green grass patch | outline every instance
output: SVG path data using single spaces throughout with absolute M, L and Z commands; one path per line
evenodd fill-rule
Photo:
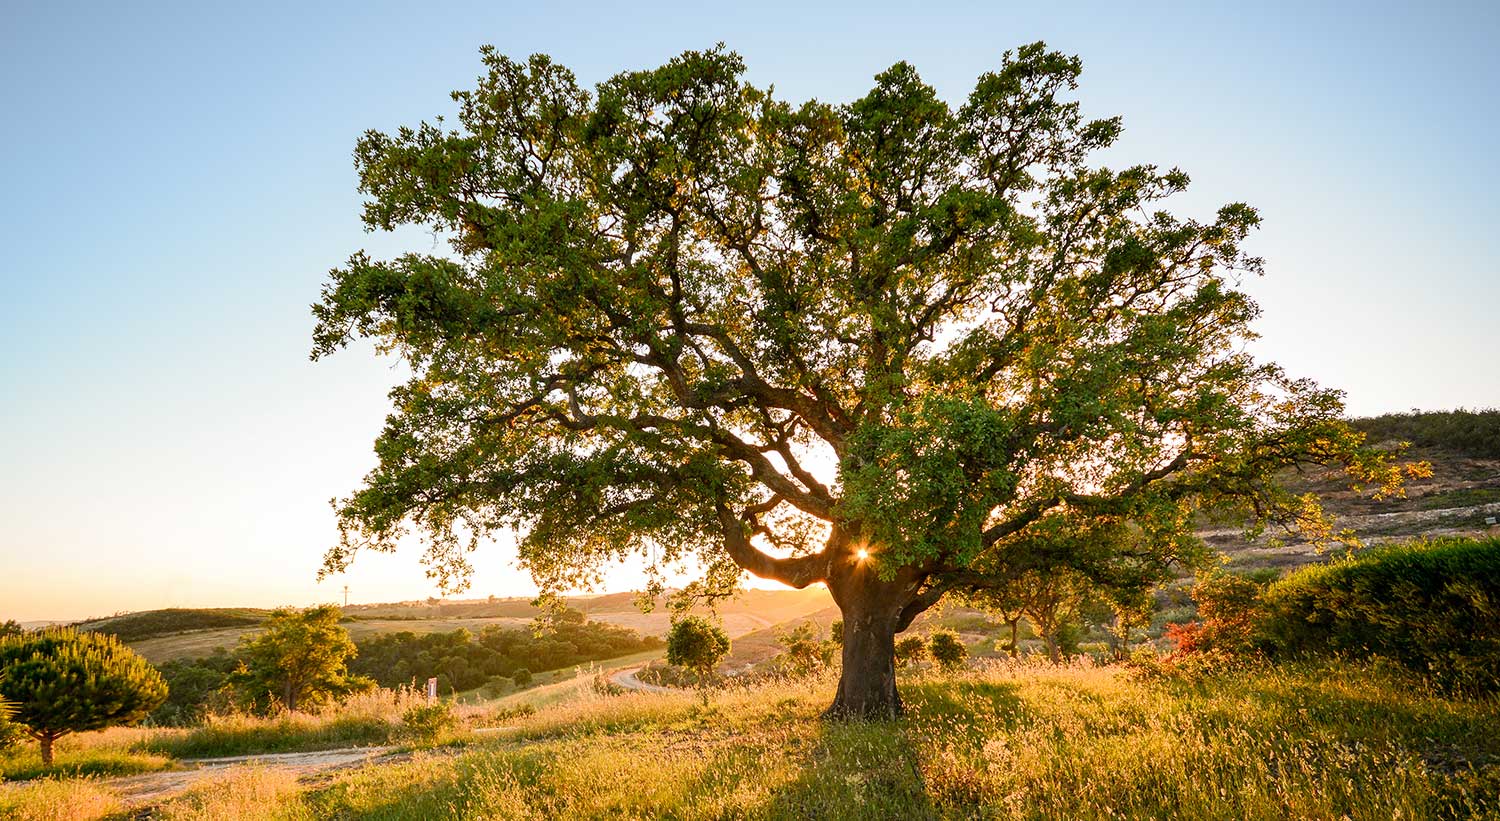
M 0 756 L 0 781 L 28 780 L 45 777 L 126 776 L 174 768 L 175 764 L 169 756 L 147 752 L 115 749 L 87 749 L 58 751 L 51 767 L 44 766 L 34 744 L 27 748 Z

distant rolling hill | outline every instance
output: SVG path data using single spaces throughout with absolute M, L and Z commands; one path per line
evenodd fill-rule
M 233 649 L 244 635 L 255 633 L 270 611 L 250 608 L 168 609 L 114 615 L 76 623 L 80 629 L 115 634 L 155 664 L 178 658 L 195 658 L 210 655 L 218 648 Z M 465 629 L 476 633 L 487 627 L 528 628 L 539 612 L 528 599 L 512 598 L 355 605 L 344 608 L 344 625 L 356 641 L 380 634 L 406 631 L 420 634 Z M 734 638 L 803 616 L 832 605 L 826 589 L 801 590 L 747 590 L 717 608 L 727 632 Z M 671 616 L 660 604 L 647 614 L 639 611 L 634 592 L 568 597 L 568 605 L 584 612 L 590 619 L 623 626 L 645 634 L 666 635 Z

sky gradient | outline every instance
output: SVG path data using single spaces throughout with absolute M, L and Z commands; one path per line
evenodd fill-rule
M 0 212 L 0 619 L 71 619 L 151 607 L 302 604 L 339 600 L 346 583 L 355 602 L 431 596 L 416 553 L 362 557 L 348 575 L 318 584 L 313 576 L 336 531 L 328 499 L 351 492 L 374 461 L 371 449 L 399 371 L 360 346 L 317 364 L 309 361 L 312 304 L 328 270 L 362 247 L 377 257 L 433 247 L 425 234 L 365 234 L 350 151 L 365 128 L 388 130 L 452 110 L 447 92 L 473 84 L 484 42 L 514 57 L 545 51 L 574 70 L 585 85 L 721 41 L 747 58 L 750 80 L 790 100 L 850 101 L 867 91 L 876 72 L 905 59 L 954 103 L 1006 48 L 1039 39 L 1084 59 L 1081 99 L 1089 116 L 1124 115 L 1125 138 L 1102 159 L 1112 165 L 1148 161 L 1187 170 L 1195 184 L 1174 210 L 1206 217 L 1222 202 L 1246 200 L 1266 219 L 1250 247 L 1267 260 L 1267 276 L 1245 284 L 1265 309 L 1255 350 L 1297 374 L 1346 391 L 1351 413 L 1500 406 L 1500 199 L 1500 158 L 1493 148 L 1500 118 L 1500 7 L 1493 4 L 1234 4 L 1191 12 L 1163 4 L 1079 4 L 1055 13 L 1038 4 L 951 4 L 915 12 L 916 4 L 747 4 L 710 16 L 697 4 L 339 4 L 311 12 L 298 5 L 0 3 L 0 166 L 7 193 Z M 474 594 L 527 595 L 533 589 L 499 545 L 477 560 Z M 621 570 L 610 586 L 629 589 L 640 577 Z

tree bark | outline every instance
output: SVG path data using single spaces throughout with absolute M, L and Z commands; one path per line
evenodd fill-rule
M 918 585 L 905 573 L 899 572 L 893 580 L 881 580 L 876 569 L 876 553 L 863 560 L 851 551 L 847 560 L 834 562 L 827 584 L 842 613 L 844 634 L 841 675 L 835 699 L 822 717 L 832 720 L 869 720 L 892 719 L 902 714 L 902 702 L 896 686 L 894 637 L 901 622 L 902 610 L 914 599 Z
M 40 745 L 40 753 L 43 766 L 48 767 L 52 766 L 54 759 L 54 748 L 55 736 L 50 734 L 43 734 L 38 737 Z

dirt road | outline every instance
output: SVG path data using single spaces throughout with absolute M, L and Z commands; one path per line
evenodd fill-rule
M 203 759 L 188 759 L 181 762 L 187 769 L 102 780 L 102 784 L 113 790 L 129 805 L 136 806 L 169 798 L 186 790 L 199 781 L 215 773 L 234 766 L 254 764 L 291 772 L 302 778 L 332 770 L 371 763 L 386 756 L 392 747 L 362 747 L 313 752 L 269 754 Z
M 674 692 L 673 688 L 665 687 L 641 681 L 636 676 L 644 666 L 637 666 L 617 671 L 610 676 L 610 682 L 625 689 L 646 692 L 657 692 L 661 693 Z

